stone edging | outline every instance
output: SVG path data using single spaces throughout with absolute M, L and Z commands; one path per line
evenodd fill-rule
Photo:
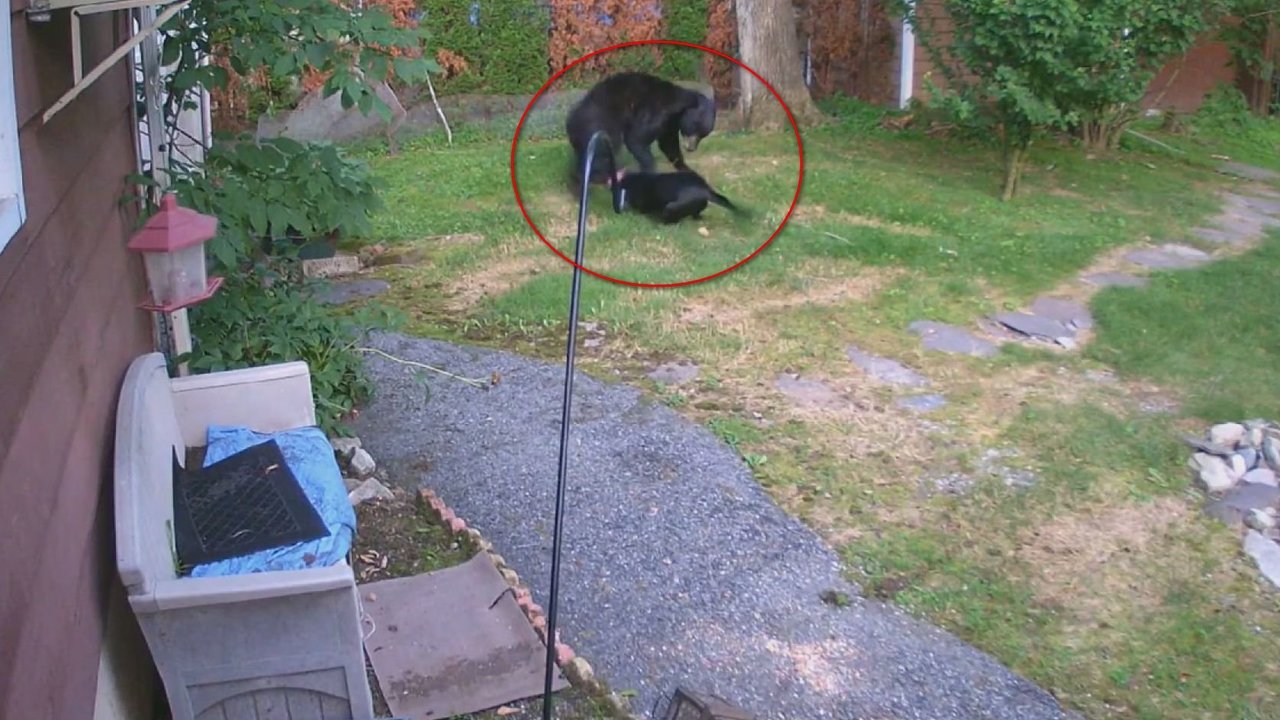
M 531 592 L 518 575 L 495 550 L 493 546 L 476 528 L 468 526 L 434 491 L 423 487 L 418 493 L 418 500 L 431 510 L 453 536 L 458 537 L 465 535 L 476 549 L 485 553 L 513 592 L 515 600 L 544 644 L 552 641 L 547 636 L 547 619 L 542 608 L 533 601 Z M 639 720 L 630 710 L 625 700 L 609 689 L 601 680 L 597 679 L 591 665 L 567 644 L 555 641 L 556 662 L 566 677 L 572 685 L 598 699 L 603 699 L 609 706 L 614 716 L 622 720 Z

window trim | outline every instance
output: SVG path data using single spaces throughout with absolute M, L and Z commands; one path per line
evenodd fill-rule
M 6 11 L 0 19 L 0 253 L 4 250 L 26 221 L 26 211 L 18 131 L 13 49 L 11 21 L 11 14 Z

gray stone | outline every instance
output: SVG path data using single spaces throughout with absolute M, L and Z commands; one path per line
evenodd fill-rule
M 1229 457 L 1229 464 L 1232 475 L 1238 479 L 1242 478 L 1250 469 L 1241 455 L 1236 453 Z
M 686 361 L 671 362 L 660 365 L 648 373 L 648 377 L 653 380 L 668 385 L 679 385 L 695 379 L 700 374 L 700 367 L 696 364 Z
M 1126 260 L 1153 269 L 1185 269 L 1200 266 L 1210 261 L 1211 257 L 1202 251 L 1187 246 L 1172 244 L 1166 244 L 1156 248 L 1143 248 L 1131 251 L 1124 256 Z
M 1277 523 L 1274 512 L 1270 512 L 1266 509 L 1252 509 L 1245 515 L 1244 524 L 1251 529 L 1262 531 L 1268 530 L 1276 527 Z
M 1184 440 L 1188 445 L 1205 453 L 1226 457 L 1232 454 L 1233 450 L 1232 447 L 1216 444 L 1204 439 L 1193 436 L 1185 436 Z
M 350 467 L 353 473 L 361 479 L 369 477 L 376 469 L 376 464 L 373 458 L 367 451 L 362 448 L 357 448 L 352 455 L 350 462 Z
M 1216 518 L 1229 525 L 1240 525 L 1250 511 L 1257 509 L 1275 508 L 1280 502 L 1280 488 L 1261 484 L 1243 483 L 1227 491 L 1222 498 L 1206 503 L 1204 510 L 1206 514 Z
M 1243 546 L 1244 550 L 1255 562 L 1261 574 L 1273 585 L 1280 589 L 1280 545 L 1255 530 L 1249 530 L 1244 539 Z
M 1246 483 L 1263 485 L 1273 487 L 1280 487 L 1280 480 L 1274 470 L 1267 468 L 1256 468 L 1244 474 L 1242 481 Z
M 1236 423 L 1221 423 L 1210 428 L 1208 436 L 1211 443 L 1234 448 L 1245 435 L 1245 428 L 1242 424 Z
M 1120 272 L 1101 272 L 1086 275 L 1082 277 L 1083 282 L 1099 287 L 1144 287 L 1150 282 L 1147 278 Z
M 947 401 L 944 396 L 937 394 L 928 394 L 926 395 L 917 395 L 905 397 L 898 399 L 895 404 L 901 408 L 918 412 L 931 412 L 940 409 L 945 406 Z
M 1078 329 L 1088 329 L 1093 327 L 1093 318 L 1087 307 L 1080 303 L 1067 299 L 1044 296 L 1036 299 L 1029 309 L 1032 314 L 1054 320 L 1069 328 Z
M 1217 456 L 1204 453 L 1195 453 L 1192 458 L 1190 464 L 1196 471 L 1203 488 L 1212 493 L 1227 491 L 1236 484 L 1236 479 L 1231 476 L 1229 467 L 1223 459 Z
M 357 107 L 343 108 L 341 104 L 341 94 L 337 92 L 325 98 L 322 88 L 315 90 L 303 97 L 294 110 L 273 118 L 263 115 L 259 120 L 256 134 L 259 138 L 282 136 L 303 142 L 328 140 L 333 141 L 348 140 L 395 128 L 403 121 L 406 111 L 395 94 L 385 82 L 375 84 L 375 94 L 392 110 L 392 119 L 390 124 L 374 111 L 365 116 Z
M 362 447 L 361 440 L 357 437 L 339 437 L 330 439 L 331 444 L 335 452 L 345 460 L 349 460 L 356 450 Z
M 1195 236 L 1207 242 L 1217 244 L 1234 245 L 1238 245 L 1248 240 L 1248 237 L 1225 229 L 1197 227 L 1191 231 Z
M 844 404 L 843 400 L 840 394 L 823 382 L 816 380 L 803 379 L 794 374 L 780 374 L 775 381 L 775 387 L 789 398 L 799 404 L 804 405 L 826 407 L 833 407 Z
M 393 500 L 395 496 L 390 490 L 376 479 L 369 478 L 358 485 L 355 489 L 350 491 L 348 496 L 350 503 L 354 506 L 370 500 Z
M 990 357 L 996 354 L 997 348 L 995 344 L 979 338 L 960 328 L 942 323 L 924 320 L 912 322 L 908 327 L 909 331 L 921 337 L 925 349 L 954 354 L 964 354 L 979 357 Z
M 1020 312 L 998 313 L 992 319 L 1022 334 L 1054 341 L 1064 338 L 1071 339 L 1075 332 L 1056 320 Z
M 349 494 L 354 491 L 361 485 L 361 481 L 357 479 L 348 477 L 344 477 L 343 480 L 345 488 Z
M 1252 448 L 1246 446 L 1237 451 L 1237 455 L 1242 458 L 1246 468 L 1246 472 L 1257 467 L 1259 457 L 1259 453 Z
M 870 376 L 880 382 L 909 387 L 917 387 L 928 386 L 930 382 L 927 378 L 895 360 L 879 357 L 865 352 L 854 346 L 850 346 L 845 350 L 848 358 Z
M 333 305 L 340 305 L 360 299 L 378 295 L 390 289 L 390 284 L 384 280 L 376 279 L 356 279 L 347 281 L 331 282 L 316 290 L 314 297 L 321 303 Z
M 1238 203 L 1264 215 L 1269 216 L 1280 216 L 1280 200 L 1249 195 L 1233 196 L 1238 199 Z
M 1262 443 L 1262 454 L 1264 459 L 1269 467 L 1275 470 L 1280 470 L 1280 440 L 1273 436 L 1266 436 Z
M 1228 160 L 1218 167 L 1218 172 L 1244 179 L 1265 182 L 1280 180 L 1280 173 L 1268 169 Z

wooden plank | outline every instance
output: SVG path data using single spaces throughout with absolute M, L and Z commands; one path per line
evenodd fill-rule
M 254 696 L 258 720 L 290 720 L 288 699 L 285 689 L 269 689 L 256 692 Z
M 301 690 L 294 690 L 289 693 L 287 698 L 288 716 L 291 720 L 306 720 L 322 718 L 322 710 L 321 697 L 319 693 Z
M 15 439 L 19 450 L 0 460 L 0 482 L 8 496 L 3 509 L 7 540 L 0 573 L 0 679 L 4 679 L 2 717 L 78 717 L 86 714 L 46 713 L 45 708 L 86 699 L 91 709 L 105 603 L 85 559 L 112 551 L 110 517 L 103 517 L 111 457 L 115 402 L 127 363 L 149 345 L 145 324 L 136 314 L 123 311 L 132 293 L 126 283 L 88 283 L 76 299 L 87 311 L 75 313 L 58 329 L 57 340 L 41 373 L 29 379 L 36 397 L 49 399 L 25 411 Z M 82 669 L 85 687 L 70 685 L 71 679 L 80 680 Z
M 0 328 L 4 328 L 4 342 L 0 342 L 0 367 L 5 367 L 6 383 L 0 383 L 0 406 L 10 410 L 0 414 L 0 463 L 11 450 L 11 441 L 22 412 L 32 398 L 33 381 L 49 354 L 58 327 L 67 320 L 76 294 L 88 284 L 101 294 L 115 289 L 101 286 L 127 285 L 133 294 L 129 301 L 109 310 L 135 316 L 145 324 L 147 315 L 131 306 L 145 294 L 145 280 L 140 259 L 124 248 L 129 228 L 114 200 L 111 185 L 103 180 L 132 160 L 132 149 L 119 142 L 110 142 L 87 164 L 61 206 L 34 242 L 9 283 L 0 287 Z M 107 310 L 96 297 L 76 306 L 96 319 Z M 75 401 L 75 397 L 57 398 L 74 388 L 73 384 L 41 402 Z M 9 257 L 7 253 L 0 255 L 0 267 Z M 106 137 L 118 140 L 121 134 L 113 132 Z M 119 123 L 117 130 L 127 129 L 127 123 Z

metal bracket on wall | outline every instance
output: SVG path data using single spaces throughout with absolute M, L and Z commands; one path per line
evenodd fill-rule
M 167 6 L 154 22 L 144 27 L 86 74 L 82 74 L 82 55 L 79 22 L 80 13 L 104 12 L 139 7 L 153 6 L 157 4 L 151 0 L 116 0 L 107 2 L 67 4 L 63 6 L 72 6 L 73 60 L 74 85 L 43 114 L 42 122 L 46 123 L 73 100 L 117 62 L 141 43 L 171 18 L 189 4 L 191 0 L 182 0 Z

